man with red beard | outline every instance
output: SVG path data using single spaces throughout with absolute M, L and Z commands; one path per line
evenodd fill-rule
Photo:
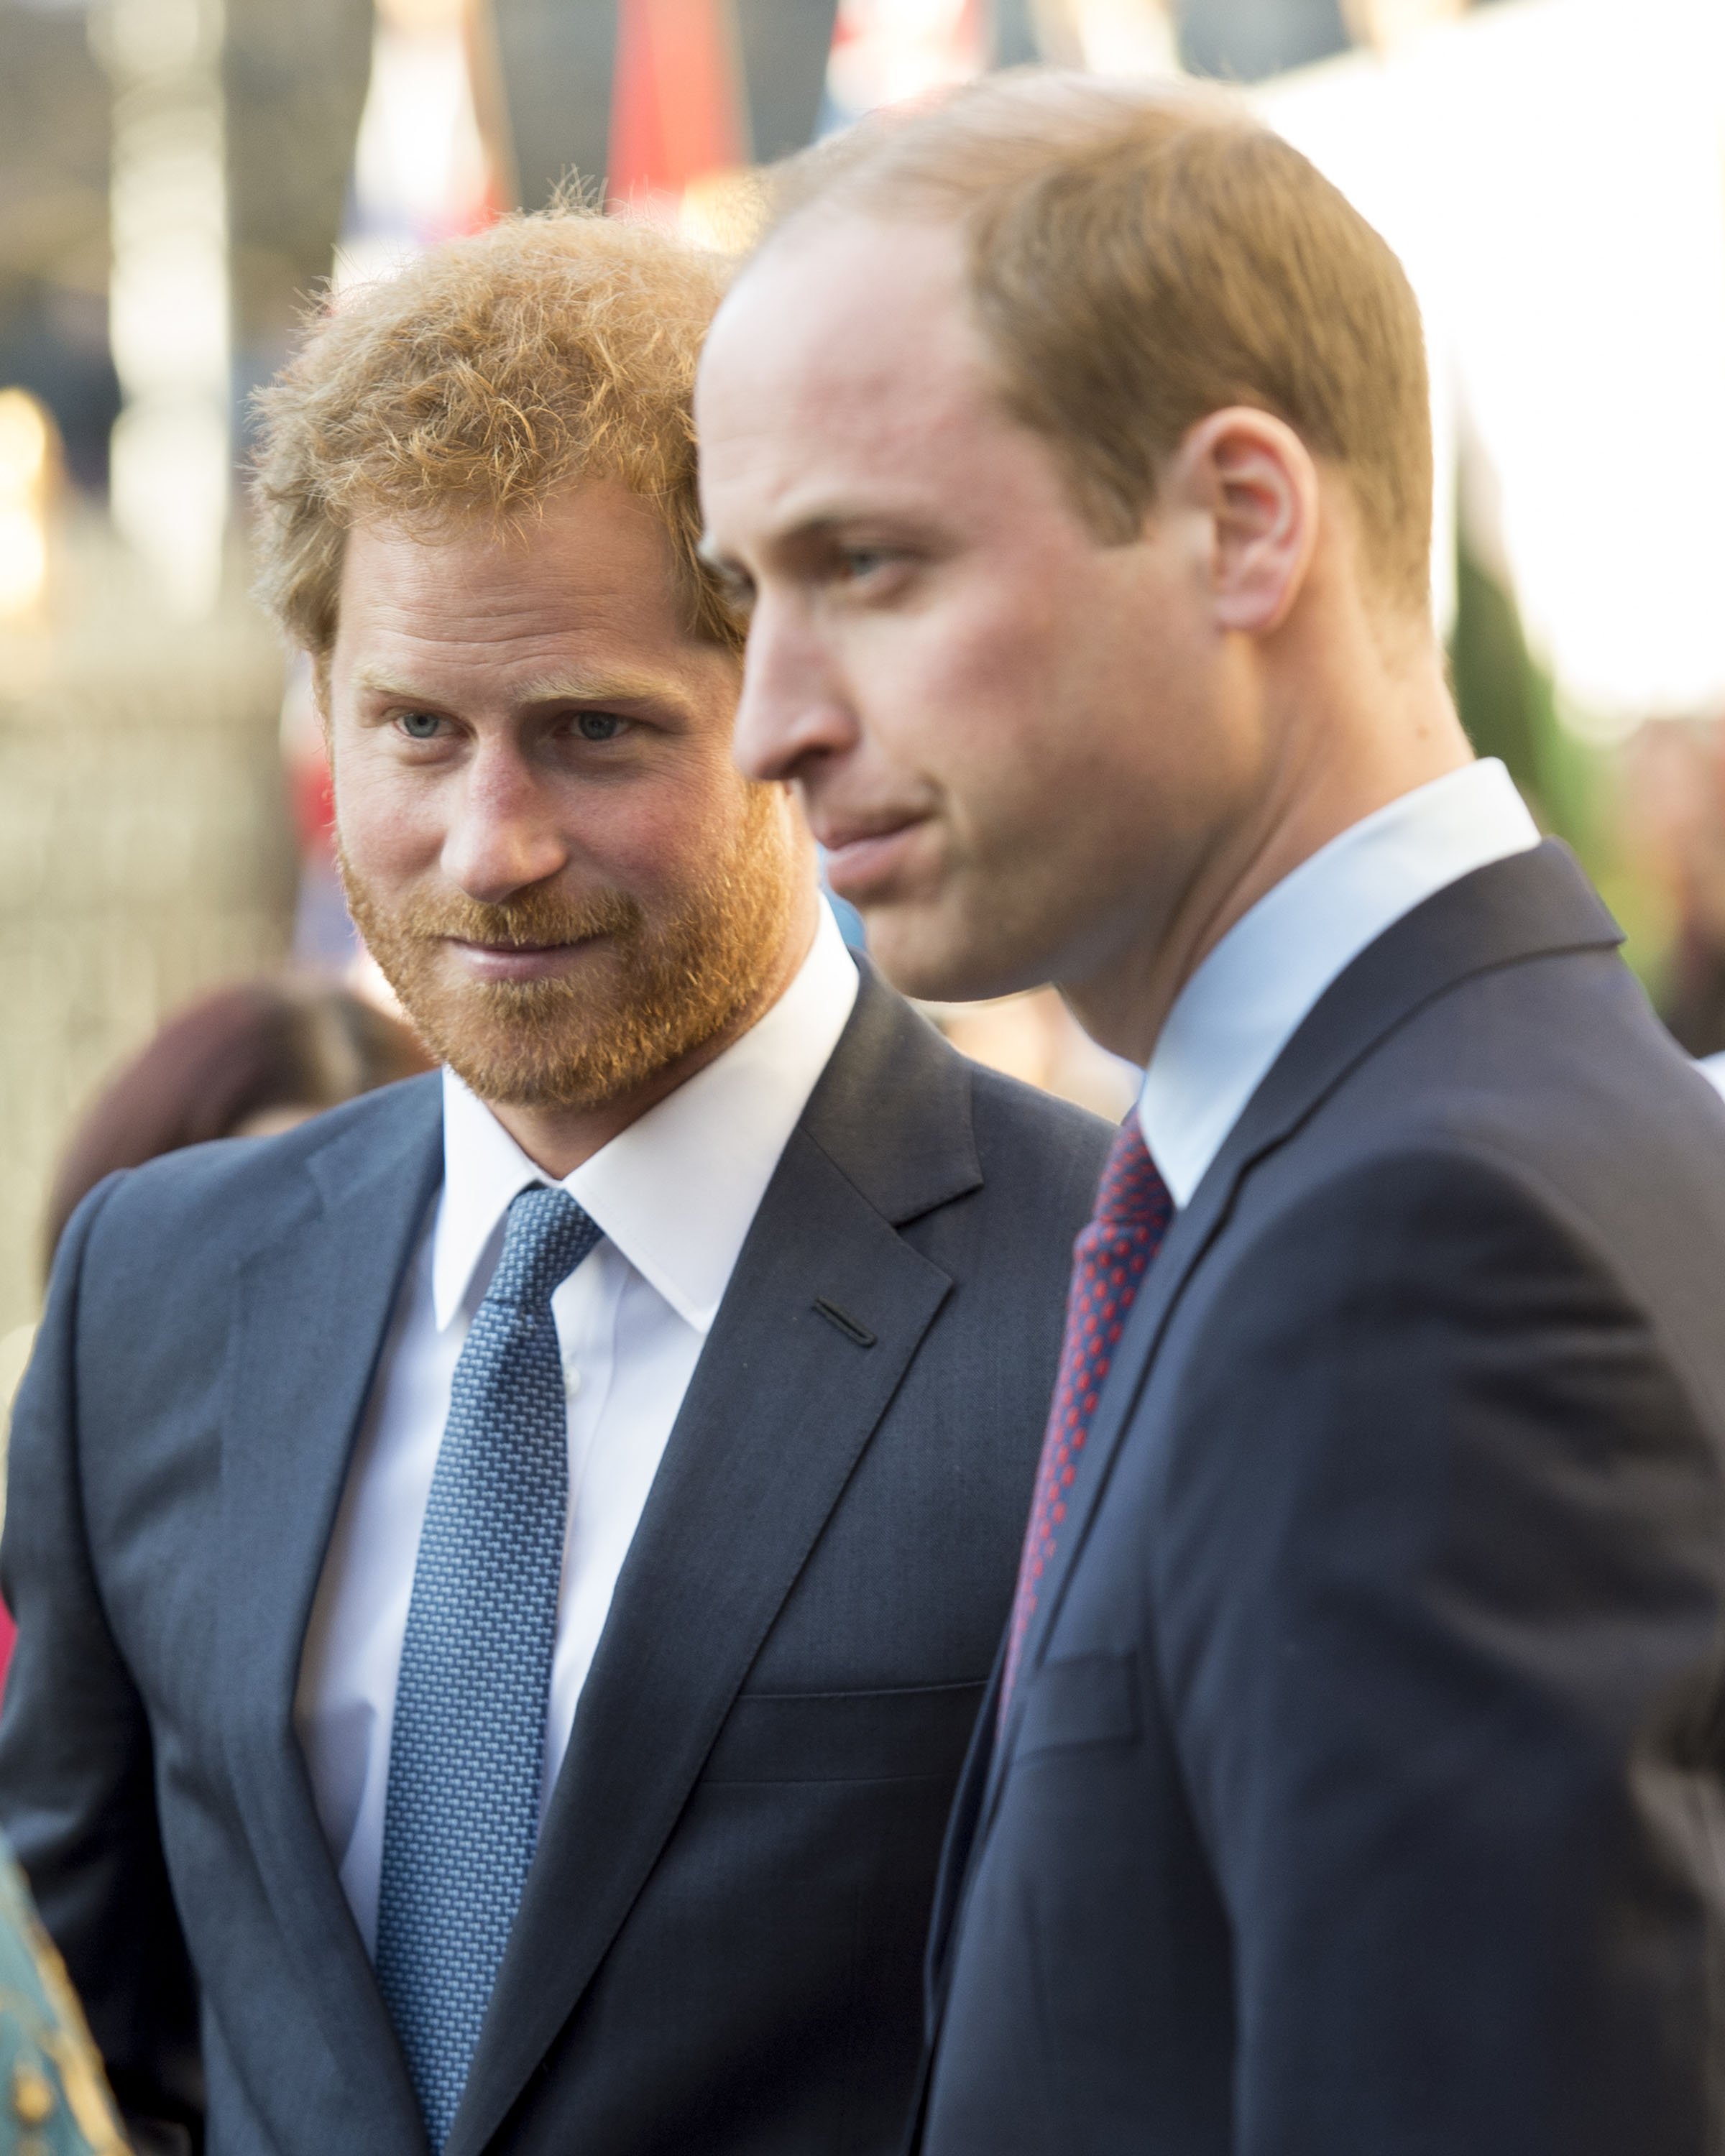
M 1057 1351 L 1071 1239 L 1089 1209 L 1106 1136 L 1091 1120 L 965 1064 L 843 947 L 787 789 L 743 780 L 729 761 L 741 636 L 699 566 L 690 387 L 719 270 L 644 228 L 554 217 L 449 245 L 321 322 L 264 406 L 263 593 L 314 664 L 332 758 L 344 879 L 366 941 L 444 1068 L 272 1139 L 195 1148 L 101 1185 L 70 1223 L 16 1425 L 3 1585 L 20 1630 L 0 1741 L 0 1812 L 78 1984 L 140 2147 L 247 2156 L 508 2152 L 757 2156 L 893 2147 L 917 2058 L 920 1954 L 944 1816 L 1004 1616 Z

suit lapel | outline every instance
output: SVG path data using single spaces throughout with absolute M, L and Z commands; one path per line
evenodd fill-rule
M 763 1199 L 674 1430 L 627 1562 L 587 1686 L 447 2156 L 474 2156 L 494 2133 L 585 1990 L 658 1859 L 748 1670 L 952 1284 L 896 1232 L 903 1221 L 978 1183 L 963 1065 L 901 1005 L 866 976 L 856 1011 Z
M 988 1830 L 1023 1709 L 1027 1679 L 1040 1659 L 1172 1312 L 1188 1279 L 1227 1220 L 1242 1178 L 1255 1163 L 1291 1136 L 1353 1067 L 1425 1003 L 1471 974 L 1558 951 L 1617 947 L 1622 934 L 1565 847 L 1549 840 L 1537 849 L 1483 867 L 1440 891 L 1391 927 L 1337 978 L 1301 1025 L 1251 1099 L 1188 1206 L 1177 1215 L 1131 1315 L 1084 1449 L 1064 1524 L 1026 1639 L 1015 1697 L 992 1757 L 977 1839 Z
M 241 1269 L 227 1378 L 222 1451 L 223 1723 L 231 1769 L 253 1851 L 302 1985 L 318 2002 L 330 2044 L 353 2083 L 356 2140 L 370 2150 L 424 2156 L 423 2132 L 399 2051 L 326 1844 L 292 1718 L 303 1637 L 355 1440 L 399 1286 L 441 1173 L 441 1113 L 435 1079 L 403 1088 L 393 1122 L 347 1130 L 308 1163 L 305 1209 Z
M 1065 1517 L 1026 1636 L 1014 1695 L 989 1760 L 986 1792 L 980 1808 L 981 1830 L 985 1832 L 1016 1734 L 1030 1675 L 1034 1669 L 1104 1489 L 1122 1437 L 1148 1373 L 1163 1330 L 1188 1276 L 1220 1226 L 1244 1169 L 1261 1146 L 1250 1154 L 1217 1162 L 1187 1208 L 1177 1214 L 1132 1311 L 1081 1453 L 1076 1476 L 1067 1496 Z

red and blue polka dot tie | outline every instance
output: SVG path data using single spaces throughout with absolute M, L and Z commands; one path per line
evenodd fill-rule
M 1076 1238 L 1062 1350 L 1017 1584 L 1000 1701 L 1003 1722 L 1011 1697 L 1025 1636 L 1065 1515 L 1067 1496 L 1112 1358 L 1143 1278 L 1159 1250 L 1173 1211 L 1172 1198 L 1148 1152 L 1136 1108 L 1120 1127 L 1105 1167 L 1092 1218 Z

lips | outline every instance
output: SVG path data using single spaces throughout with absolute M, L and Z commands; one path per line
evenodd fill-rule
M 574 948 L 579 942 L 588 939 L 561 939 L 552 942 L 536 942 L 524 940 L 489 942 L 455 938 L 463 949 L 495 954 L 545 952 Z
M 891 884 L 905 872 L 927 821 L 922 814 L 900 813 L 845 822 L 818 820 L 813 828 L 824 850 L 827 880 L 836 895 L 860 904 L 870 897 L 885 896 Z
M 449 946 L 473 978 L 485 981 L 528 981 L 555 978 L 568 970 L 580 954 L 599 938 L 589 937 L 552 943 L 486 943 L 449 938 Z

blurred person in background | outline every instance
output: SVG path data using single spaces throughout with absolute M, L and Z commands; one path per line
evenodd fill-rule
M 242 2156 L 464 2153 L 890 2156 L 915 2079 L 922 1945 L 944 1818 L 1005 1614 L 1059 1339 L 1070 1250 L 1106 1149 L 1105 1125 L 966 1061 L 844 947 L 789 789 L 742 782 L 730 757 L 742 637 L 698 562 L 691 382 L 722 270 L 643 224 L 556 215 L 445 244 L 322 319 L 267 403 L 260 474 L 264 595 L 311 663 L 331 753 L 337 839 L 354 917 L 442 1070 L 256 1145 L 188 1151 L 110 1181 L 64 1229 L 41 1337 L 14 1416 L 13 1501 L 0 1564 L 20 1630 L 0 1734 L 0 1812 L 74 1976 L 140 2143 Z
M 50 1267 L 66 1224 L 85 1196 L 107 1176 L 186 1147 L 216 1139 L 275 1133 L 362 1093 L 431 1068 L 424 1051 L 406 1025 L 339 984 L 311 977 L 286 976 L 244 982 L 217 990 L 168 1019 L 146 1046 L 111 1077 L 75 1126 L 60 1158 L 47 1205 L 44 1232 L 44 1265 Z M 3 1472 L 13 1394 L 26 1359 L 33 1328 L 26 1325 L 2 1342 L 9 1367 L 0 1368 L 0 1474 Z M 3 1686 L 15 1636 L 11 1613 L 0 1604 L 0 1686 Z
M 272 1135 L 360 1095 L 431 1069 L 431 1061 L 408 1027 L 343 986 L 309 976 L 255 979 L 218 989 L 171 1017 L 141 1051 L 111 1077 L 74 1128 L 57 1169 L 48 1206 L 44 1243 L 49 1264 L 68 1221 L 86 1194 L 106 1176 L 187 1147 L 223 1137 Z
M 1036 76 L 999 80 L 808 161 L 707 340 L 698 401 L 710 557 L 752 616 L 737 754 L 748 776 L 795 783 L 884 971 L 921 995 L 998 995 L 1053 979 L 1093 1037 L 1146 1070 L 1076 1256 L 1071 1316 L 1005 1653 L 957 1806 L 931 1951 L 932 2058 L 917 2144 L 932 2155 L 1695 2156 L 1717 2141 L 1725 1820 L 1725 1162 L 1717 1106 L 1618 957 L 1620 933 L 1565 849 L 1542 839 L 1502 763 L 1475 760 L 1454 711 L 1432 623 L 1430 414 L 1419 309 L 1390 249 L 1308 162 L 1224 97 Z
M 1669 926 L 1669 953 L 1656 1000 L 1661 1016 L 1716 1086 L 1725 1091 L 1725 723 L 1717 717 L 1702 723 L 1669 719 L 1647 723 L 1631 738 L 1624 752 L 1618 810 L 1631 859 L 1643 885 L 1661 899 Z

